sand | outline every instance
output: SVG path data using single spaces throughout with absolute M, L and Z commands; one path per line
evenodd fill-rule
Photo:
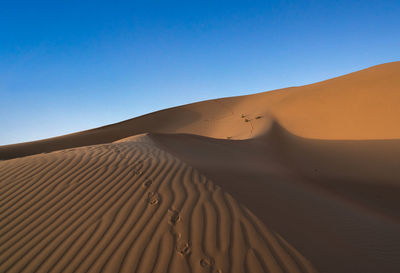
M 108 126 L 49 139 L 0 147 L 0 272 L 304 272 L 400 272 L 400 168 L 398 159 L 400 155 L 400 91 L 400 61 L 373 67 L 319 83 L 244 96 L 205 101 L 164 110 Z

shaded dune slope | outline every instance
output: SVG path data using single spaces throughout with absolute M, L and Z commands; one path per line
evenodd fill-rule
M 310 263 L 278 234 L 269 229 L 251 212 L 218 186 L 190 166 L 153 145 L 145 136 L 140 138 L 116 143 L 85 147 L 0 162 L 1 185 L 0 190 L 0 272 L 7 272 L 302 272 L 315 272 Z
M 400 156 L 400 141 L 334 141 L 305 139 L 291 134 L 276 123 L 268 134 L 256 139 L 241 141 L 233 141 L 207 138 L 194 135 L 176 135 L 152 134 L 151 138 L 163 148 L 199 170 L 241 201 L 265 223 L 289 241 L 322 272 L 397 272 L 400 268 L 400 213 L 400 187 L 399 182 L 400 170 L 397 158 Z

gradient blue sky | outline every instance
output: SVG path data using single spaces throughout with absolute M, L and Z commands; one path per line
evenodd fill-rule
M 382 63 L 400 60 L 400 1 L 216 1 L 36 1 L 16 1 L 2 1 L 0 8 L 0 145 L 33 140 L 65 134 L 117 122 L 160 109 L 207 99 L 253 93 L 290 86 L 312 83 Z

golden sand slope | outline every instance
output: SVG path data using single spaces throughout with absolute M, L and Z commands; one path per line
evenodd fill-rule
M 134 135 L 151 132 L 156 133 L 185 133 L 225 139 L 246 139 L 265 134 L 275 120 L 292 133 L 301 137 L 323 139 L 352 139 L 356 140 L 375 139 L 400 139 L 400 108 L 397 104 L 400 100 L 400 61 L 376 66 L 340 77 L 309 85 L 261 93 L 252 95 L 211 100 L 172 108 L 156 112 L 111 125 L 68 135 L 32 142 L 13 145 L 0 146 L 0 159 L 5 159 L 68 148 L 95 144 L 108 143 Z
M 154 146 L 146 137 L 134 140 L 67 150 L 0 162 L 1 189 L 0 194 L 0 272 L 220 272 L 314 272 L 310 263 L 280 236 L 263 225 L 255 215 L 199 172 L 176 158 Z

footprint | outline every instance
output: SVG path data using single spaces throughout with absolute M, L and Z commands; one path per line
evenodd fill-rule
M 179 215 L 179 212 L 175 210 L 169 210 L 169 211 L 171 214 L 171 216 L 168 222 L 170 223 L 168 224 L 174 225 L 181 219 Z
M 143 187 L 147 188 L 151 186 L 152 184 L 152 180 L 150 179 L 146 179 L 146 180 L 143 184 L 142 183 Z
M 135 169 L 133 170 L 134 174 L 139 176 L 142 175 L 142 172 L 138 170 Z
M 191 246 L 189 242 L 185 242 L 181 243 L 178 242 L 176 248 L 176 249 L 180 255 L 185 256 L 183 257 L 190 255 L 191 251 Z
M 211 270 L 214 264 L 214 260 L 211 258 L 207 257 L 200 259 L 200 265 L 204 268 Z
M 155 205 L 159 203 L 160 201 L 160 195 L 156 192 L 148 192 L 147 201 L 150 205 Z

